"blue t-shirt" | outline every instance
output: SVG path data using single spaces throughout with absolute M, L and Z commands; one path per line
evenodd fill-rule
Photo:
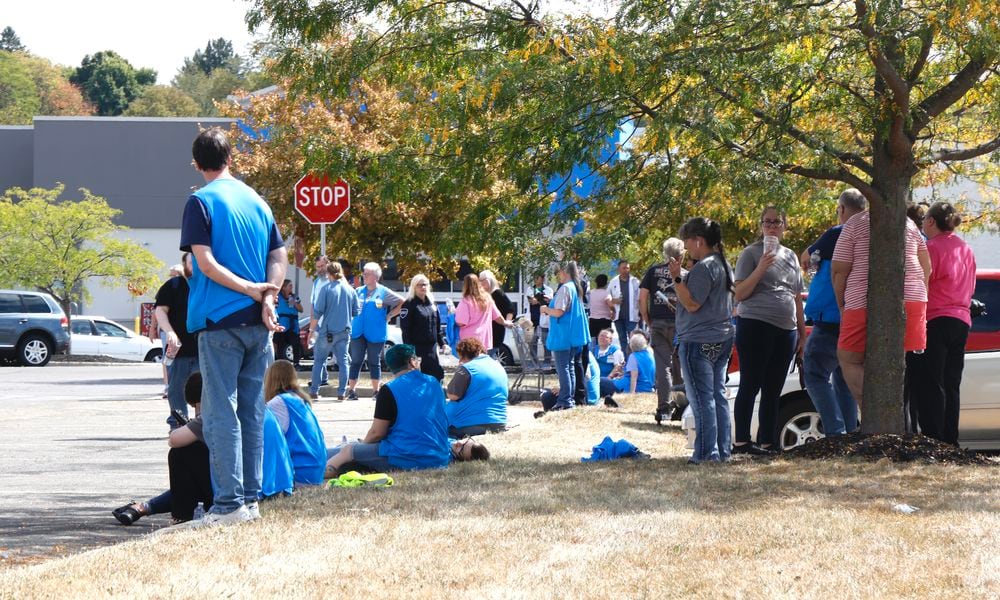
M 616 356 L 621 352 L 618 345 L 610 344 L 607 350 L 603 352 L 598 346 L 596 359 L 599 367 L 601 377 L 609 377 L 615 365 Z M 622 353 L 619 359 L 619 363 L 624 358 Z
M 459 400 L 446 402 L 445 407 L 449 425 L 458 428 L 476 425 L 499 424 L 506 424 L 507 418 L 508 386 L 508 375 L 499 362 L 486 355 L 482 355 L 462 365 L 470 374 L 469 383 L 465 393 Z
M 239 277 L 258 283 L 266 282 L 266 266 L 268 253 L 285 246 L 269 207 L 252 188 L 234 178 L 218 178 L 196 191 L 188 200 L 183 213 L 180 246 L 181 251 L 190 251 L 194 245 L 209 246 L 216 261 Z M 209 279 L 201 270 L 196 256 L 193 261 L 193 274 L 190 280 L 189 306 L 187 323 L 189 332 L 193 333 L 207 328 L 214 329 L 261 323 L 260 305 L 247 295 L 229 289 Z
M 298 322 L 298 309 L 290 303 L 283 294 L 279 293 L 276 305 L 276 312 L 279 317 L 279 323 L 287 329 L 285 330 L 294 333 L 298 333 L 299 329 Z

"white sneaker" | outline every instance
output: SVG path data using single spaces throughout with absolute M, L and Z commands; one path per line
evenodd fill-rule
M 245 505 L 247 510 L 250 515 L 251 519 L 249 520 L 256 520 L 262 518 L 259 510 L 259 506 L 258 502 L 253 502 Z
M 212 512 L 207 513 L 200 519 L 196 521 L 191 521 L 192 524 L 189 528 L 196 528 L 231 525 L 253 520 L 254 518 L 249 509 L 245 505 L 236 510 L 225 514 L 219 514 Z

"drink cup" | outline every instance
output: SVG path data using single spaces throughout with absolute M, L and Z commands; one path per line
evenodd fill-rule
M 779 239 L 775 236 L 764 236 L 763 240 L 764 252 L 766 254 L 775 254 L 777 250 L 779 245 Z

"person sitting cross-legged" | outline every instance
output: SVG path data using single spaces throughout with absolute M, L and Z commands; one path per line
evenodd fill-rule
M 629 341 L 630 353 L 625 365 L 623 377 L 611 378 L 603 377 L 601 381 L 602 393 L 607 397 L 606 391 L 610 391 L 612 386 L 615 391 L 623 393 L 651 392 L 655 390 L 655 362 L 652 351 L 648 348 L 648 339 L 641 331 L 633 333 Z
M 454 446 L 460 442 L 450 443 L 447 431 L 448 427 L 443 391 L 437 378 L 419 372 L 420 360 L 413 345 L 397 344 L 385 353 L 386 364 L 396 377 L 381 388 L 377 394 L 373 422 L 368 432 L 362 440 L 329 449 L 325 478 L 336 478 L 349 465 L 358 465 L 362 468 L 379 472 L 395 470 L 411 470 L 447 467 L 453 459 L 462 461 L 468 454 L 460 452 L 456 457 Z
M 449 435 L 456 437 L 504 431 L 506 427 L 508 394 L 508 378 L 506 372 L 499 362 L 489 357 L 483 344 L 478 338 L 467 338 L 459 342 L 457 349 L 460 365 L 447 387 L 447 396 L 450 401 L 445 404 Z

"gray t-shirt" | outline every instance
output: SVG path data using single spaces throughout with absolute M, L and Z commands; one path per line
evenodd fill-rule
M 203 422 L 201 416 L 197 416 L 190 419 L 186 425 L 200 442 L 205 442 L 203 431 Z
M 760 280 L 750 296 L 739 303 L 737 313 L 738 317 L 759 320 L 784 330 L 792 330 L 796 328 L 796 309 L 795 298 L 799 297 L 805 288 L 798 259 L 793 251 L 783 246 L 779 246 L 774 262 Z M 748 278 L 757 266 L 763 254 L 763 241 L 758 241 L 746 247 L 739 256 L 735 270 L 735 280 L 740 281 Z
M 676 329 L 679 342 L 713 343 L 723 342 L 733 337 L 732 312 L 733 295 L 728 288 L 727 271 L 722 257 L 718 254 L 713 254 L 698 261 L 687 275 L 686 284 L 693 301 L 700 305 L 700 309 L 692 314 L 678 301 L 676 319 Z
M 447 387 L 447 393 L 456 396 L 460 399 L 463 398 L 471 382 L 471 373 L 463 366 L 459 366 L 453 376 Z
M 631 276 L 629 279 L 623 280 L 619 277 L 620 288 L 621 292 L 621 304 L 618 313 L 618 321 L 626 323 L 630 322 L 631 302 L 630 304 L 631 284 Z

